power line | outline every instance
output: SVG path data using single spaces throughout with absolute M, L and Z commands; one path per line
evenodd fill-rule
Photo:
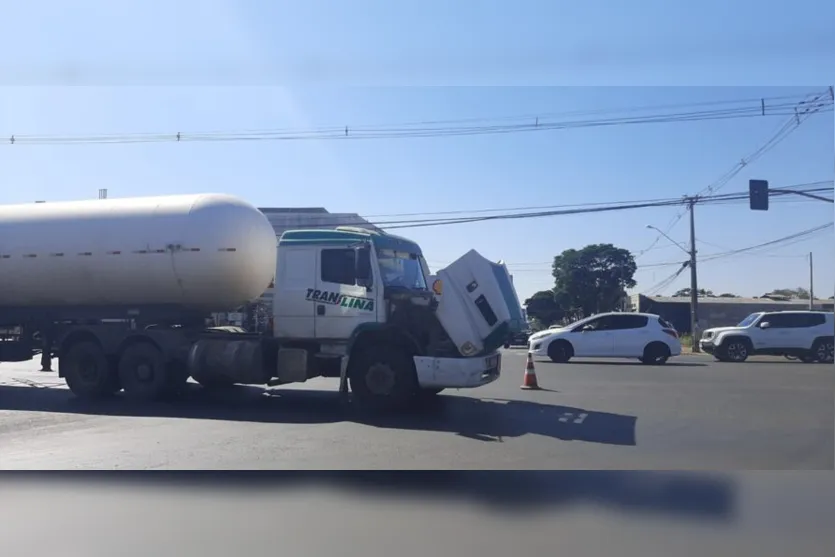
M 813 115 L 828 111 L 823 109 L 833 103 L 831 92 L 828 88 L 826 91 L 818 92 L 807 95 L 793 107 L 794 111 L 788 118 L 767 141 L 747 156 L 742 159 L 715 181 L 698 192 L 694 197 L 714 193 L 725 186 L 745 168 L 782 142 L 806 120 Z M 671 221 L 664 230 L 664 234 L 668 234 L 683 217 L 686 211 L 680 211 Z M 640 257 L 657 244 L 664 235 L 659 233 L 648 248 L 638 253 L 635 257 Z
M 691 202 L 685 198 L 672 198 L 665 200 L 655 200 L 631 203 L 627 202 L 615 203 L 605 205 L 515 213 L 509 213 L 494 215 L 440 219 L 416 219 L 401 221 L 389 221 L 374 223 L 378 227 L 387 230 L 391 229 L 412 228 L 481 222 L 496 220 L 513 220 L 577 214 L 585 214 L 607 212 L 655 207 L 674 206 L 680 206 Z M 738 192 L 731 194 L 722 194 L 700 197 L 697 203 L 702 204 L 724 203 L 732 201 L 748 200 L 749 192 Z M 807 188 L 799 191 L 810 193 L 830 190 L 826 188 Z M 771 194 L 777 197 L 787 195 L 788 193 L 774 192 Z
M 621 211 L 655 207 L 676 206 L 689 203 L 688 198 L 670 198 L 666 199 L 653 199 L 604 203 L 594 203 L 559 206 L 532 207 L 533 211 L 515 212 L 506 208 L 503 213 L 477 216 L 402 219 L 371 222 L 365 217 L 355 222 L 322 222 L 317 226 L 321 228 L 336 226 L 366 226 L 370 225 L 383 230 L 464 224 L 497 220 L 521 220 L 546 217 Z M 747 201 L 749 197 L 748 191 L 700 197 L 698 204 L 722 204 L 733 202 Z M 802 187 L 798 184 L 795 190 L 811 193 L 832 191 L 828 187 Z M 776 198 L 791 195 L 787 192 L 772 191 L 771 195 Z M 500 209 L 490 209 L 489 211 L 503 211 Z M 444 211 L 436 214 L 444 215 Z
M 833 227 L 834 222 L 830 222 L 815 227 L 798 232 L 770 241 L 741 248 L 705 255 L 699 259 L 699 263 L 712 261 L 735 255 L 745 254 L 755 250 L 770 247 L 783 247 L 804 241 L 810 237 L 829 228 Z M 639 269 L 658 267 L 667 267 L 681 264 L 681 261 L 669 261 L 671 262 L 644 264 L 639 266 Z
M 791 245 L 798 242 L 792 240 L 804 240 L 809 236 L 833 227 L 833 222 L 829 222 L 785 237 L 763 243 L 734 250 L 714 254 L 701 258 L 701 261 L 710 261 L 734 255 L 738 255 L 767 247 L 773 247 L 780 244 L 787 245 Z
M 739 107 L 634 116 L 614 117 L 602 119 L 590 119 L 551 121 L 547 118 L 518 118 L 520 122 L 452 126 L 439 122 L 404 124 L 392 126 L 345 126 L 304 130 L 258 130 L 231 132 L 157 133 L 131 133 L 88 135 L 15 135 L 9 137 L 8 144 L 47 145 L 118 144 L 174 142 L 180 143 L 191 142 L 285 141 L 430 138 L 521 133 L 597 127 L 645 124 L 687 122 L 744 118 L 794 115 L 797 103 L 778 101 L 767 107 L 763 98 L 761 102 Z M 828 112 L 822 106 L 819 111 Z M 829 102 L 830 113 L 833 102 Z
M 652 198 L 650 199 L 637 199 L 613 202 L 592 202 L 572 204 L 550 205 L 543 206 L 541 205 L 514 207 L 451 210 L 447 211 L 434 211 L 403 213 L 373 214 L 362 214 L 363 218 L 399 217 L 422 216 L 469 215 L 492 213 L 505 213 L 515 211 L 538 211 L 556 209 L 582 208 L 599 207 L 623 204 L 624 205 L 654 202 L 666 202 L 672 200 L 677 200 L 681 198 Z M 804 190 L 815 188 L 808 191 L 830 191 L 830 189 L 818 189 L 835 185 L 835 180 L 824 180 L 820 181 L 794 184 L 786 186 L 780 186 L 779 189 Z M 800 201 L 809 202 L 807 198 Z M 737 201 L 735 198 L 730 201 Z
M 683 262 L 679 269 L 658 283 L 641 293 L 643 295 L 648 296 L 661 291 L 672 285 L 688 266 L 689 262 Z
M 788 245 L 802 241 L 812 235 L 832 227 L 835 223 L 831 222 L 826 224 L 815 227 L 780 238 L 759 244 L 722 253 L 714 254 L 700 260 L 701 263 L 744 253 L 765 247 L 772 247 L 779 244 Z M 668 263 L 667 266 L 675 264 L 681 265 L 678 269 L 666 278 L 641 293 L 641 295 L 650 296 L 664 290 L 673 284 L 676 280 L 689 265 L 689 261 L 685 262 Z
M 735 255 L 743 255 L 756 250 L 771 247 L 786 247 L 806 240 L 810 237 L 827 229 L 833 227 L 834 222 L 829 222 L 812 228 L 801 231 L 779 238 L 755 245 L 708 254 L 699 259 L 700 263 L 712 261 Z M 669 261 L 639 265 L 638 269 L 669 267 L 676 265 L 683 265 L 686 267 L 689 263 L 680 261 Z M 511 271 L 515 273 L 524 272 L 546 272 L 546 269 L 526 269 L 516 268 L 510 263 Z M 543 262 L 539 263 L 515 264 L 518 265 L 548 265 L 553 262 Z M 784 256 L 782 257 L 808 257 L 807 256 Z

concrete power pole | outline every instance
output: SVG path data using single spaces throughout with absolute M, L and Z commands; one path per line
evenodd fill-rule
M 690 214 L 690 248 L 689 252 L 690 258 L 689 266 L 690 266 L 691 283 L 690 287 L 691 319 L 692 352 L 699 352 L 698 335 L 698 293 L 696 245 L 694 208 L 695 210 L 696 198 L 689 198 L 688 202 L 688 206 Z
M 809 310 L 814 310 L 814 292 L 813 269 L 813 255 L 810 251 L 809 256 Z

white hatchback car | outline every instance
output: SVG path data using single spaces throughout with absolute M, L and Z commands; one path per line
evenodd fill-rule
M 657 315 L 642 313 L 615 312 L 595 315 L 563 327 L 539 332 L 529 338 L 529 352 L 535 357 L 547 357 L 557 363 L 567 362 L 573 357 L 618 358 L 636 358 L 646 364 L 664 364 L 670 357 L 681 355 L 681 344 L 677 333 L 673 326 Z

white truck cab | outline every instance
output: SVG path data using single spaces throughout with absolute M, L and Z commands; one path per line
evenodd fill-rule
M 272 306 L 273 337 L 279 344 L 276 376 L 284 382 L 301 381 L 317 376 L 340 376 L 355 395 L 367 399 L 401 400 L 418 392 L 437 393 L 444 388 L 476 388 L 496 380 L 501 371 L 501 356 L 498 350 L 516 323 L 523 323 L 521 307 L 505 265 L 492 263 L 472 250 L 432 277 L 419 245 L 402 237 L 360 228 L 342 227 L 334 229 L 290 230 L 280 236 Z M 306 361 L 305 369 L 286 363 Z

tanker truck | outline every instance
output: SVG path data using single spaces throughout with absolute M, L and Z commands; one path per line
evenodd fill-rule
M 30 360 L 42 350 L 57 358 L 58 372 L 75 396 L 92 400 L 123 391 L 126 398 L 152 400 L 178 395 L 190 378 L 209 389 L 239 384 L 279 386 L 325 376 L 339 380 L 340 391 L 364 408 L 395 408 L 448 388 L 476 388 L 496 380 L 501 370 L 500 346 L 522 314 L 507 268 L 471 251 L 432 276 L 418 244 L 405 238 L 367 229 L 346 227 L 286 231 L 278 239 L 266 216 L 253 206 L 231 195 L 199 194 L 0 206 L 0 363 Z M 235 310 L 271 291 L 271 329 L 267 334 L 211 325 L 210 314 Z

